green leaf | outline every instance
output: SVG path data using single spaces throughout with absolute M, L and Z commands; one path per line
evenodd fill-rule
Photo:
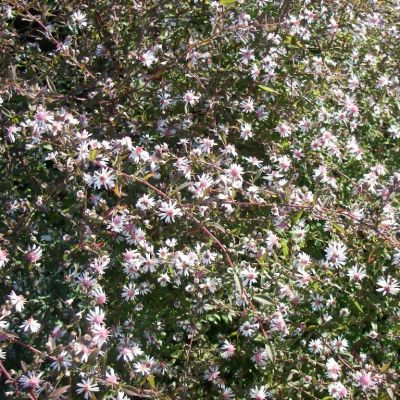
M 358 309 L 358 312 L 359 310 L 361 314 L 364 314 L 364 312 L 361 306 L 358 302 L 359 301 L 355 300 L 353 302 L 354 306 Z
M 391 364 L 390 362 L 388 363 L 383 364 L 381 368 L 380 369 L 381 372 L 383 373 L 387 372 L 387 371 L 389 368 Z
M 233 275 L 236 288 L 239 292 L 240 293 L 242 293 L 242 286 L 239 278 L 235 272 L 234 271 Z
M 273 346 L 272 343 L 268 342 L 265 345 L 268 356 L 272 363 L 276 362 L 275 361 L 275 351 Z
M 213 222 L 209 222 L 208 221 L 207 226 L 212 227 L 216 229 L 217 229 L 223 233 L 227 233 L 226 232 L 225 228 L 218 224 Z
M 394 394 L 391 388 L 387 387 L 386 389 L 387 393 L 389 396 L 391 400 L 394 400 L 395 399 Z
M 194 183 L 190 182 L 186 182 L 182 184 L 177 187 L 173 192 L 169 193 L 170 198 L 171 197 L 177 193 L 179 192 L 179 193 L 184 189 L 192 185 Z
M 285 257 L 287 257 L 289 253 L 289 250 L 287 242 L 285 239 L 281 239 L 281 242 L 282 252 Z
M 222 141 L 224 145 L 227 145 L 226 135 L 225 134 L 221 132 L 221 133 L 218 134 L 221 141 Z
M 127 394 L 131 396 L 138 396 L 140 393 L 137 388 L 134 387 L 130 385 L 122 385 L 122 390 Z
M 343 233 L 345 232 L 345 230 L 341 225 L 333 223 L 332 225 L 333 229 L 334 227 L 338 232 Z
M 272 93 L 279 94 L 279 92 L 274 89 L 271 88 L 264 85 L 259 84 L 258 87 L 267 92 Z
M 113 191 L 116 196 L 120 198 L 122 197 L 122 186 L 118 184 L 117 183 L 114 187 Z
M 150 173 L 146 175 L 143 179 L 146 181 L 147 181 L 154 176 L 156 175 L 154 173 Z
M 155 380 L 154 375 L 150 374 L 147 378 L 147 380 L 149 383 L 151 388 L 154 389 L 156 387 L 155 384 Z
M 274 303 L 269 300 L 266 299 L 258 296 L 254 296 L 253 299 L 255 301 L 263 305 L 274 305 Z
M 53 93 L 57 91 L 54 85 L 54 84 L 51 79 L 47 76 L 46 79 L 47 85 L 51 93 L 52 91 Z
M 295 216 L 293 220 L 293 224 L 296 224 L 301 218 L 303 214 L 303 211 L 299 211 Z
M 53 146 L 50 144 L 44 144 L 43 147 L 43 149 L 51 151 L 53 151 Z
M 237 1 L 235 0 L 220 0 L 220 5 L 230 5 L 235 3 Z
M 89 161 L 94 161 L 96 158 L 98 153 L 97 149 L 92 149 L 89 153 L 88 157 Z

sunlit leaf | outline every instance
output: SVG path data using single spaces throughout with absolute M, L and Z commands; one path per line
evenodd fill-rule
M 275 361 L 275 351 L 273 346 L 271 342 L 267 342 L 265 345 L 266 351 L 268 355 L 268 356 L 272 363 L 276 362 Z
M 269 300 L 266 299 L 262 297 L 256 296 L 254 296 L 253 299 L 254 300 L 259 303 L 263 305 L 274 305 L 274 303 Z
M 233 272 L 234 281 L 235 285 L 236 288 L 239 293 L 242 293 L 242 287 L 241 282 L 239 278 L 235 272 Z
M 289 250 L 288 245 L 286 239 L 281 239 L 281 246 L 283 255 L 286 257 L 289 255 Z
M 155 379 L 153 374 L 151 374 L 147 376 L 147 381 L 149 382 L 150 386 L 150 387 L 154 389 L 156 387 L 155 383 Z
M 258 87 L 267 92 L 272 93 L 279 94 L 279 92 L 278 91 L 274 89 L 261 84 L 259 84 Z

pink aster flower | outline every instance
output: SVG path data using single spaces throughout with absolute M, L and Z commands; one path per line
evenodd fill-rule
M 28 250 L 26 254 L 25 255 L 26 258 L 31 264 L 35 264 L 36 263 L 41 259 L 42 255 L 43 252 L 41 248 L 36 246 L 36 245 L 31 246 L 33 247 L 28 247 Z
M 341 368 L 339 364 L 332 358 L 330 358 L 327 360 L 326 367 L 326 374 L 328 378 L 335 380 L 341 375 Z
M 376 382 L 375 382 L 371 372 L 368 372 L 364 370 L 363 370 L 356 372 L 353 376 L 354 382 L 355 380 L 355 385 L 359 387 L 363 390 L 366 391 L 370 389 L 376 385 Z
M 38 332 L 41 327 L 41 324 L 36 320 L 32 317 L 30 317 L 21 324 L 20 327 L 24 332 L 30 333 L 34 333 Z
M 386 296 L 389 295 L 393 295 L 393 296 L 400 292 L 400 286 L 398 281 L 389 275 L 387 278 L 383 277 L 380 277 L 377 282 L 377 285 L 380 287 L 376 290 Z
M 333 242 L 329 244 L 329 245 L 325 251 L 326 255 L 326 260 L 331 264 L 336 267 L 340 267 L 344 265 L 347 259 L 346 252 L 347 248 L 342 242 L 338 241 L 337 242 Z
M 183 99 L 185 103 L 190 105 L 192 106 L 198 103 L 200 98 L 200 95 L 191 90 L 189 90 L 183 95 Z
M 93 180 L 93 184 L 94 188 L 99 189 L 100 189 L 103 185 L 106 190 L 113 188 L 115 185 L 116 177 L 111 169 L 103 168 L 99 171 L 94 172 Z
M 38 374 L 35 372 L 28 371 L 26 375 L 22 375 L 19 381 L 24 389 L 30 389 L 36 391 L 40 389 L 40 386 L 42 382 L 41 376 L 45 373 L 41 372 Z
M 7 264 L 9 260 L 8 255 L 8 251 L 0 248 L 0 268 L 1 268 L 6 264 Z
M 180 208 L 178 208 L 176 202 L 174 202 L 170 200 L 169 202 L 162 202 L 159 211 L 160 211 L 158 215 L 159 215 L 160 219 L 165 221 L 166 223 L 175 222 L 175 218 L 182 216 L 183 214 Z
M 331 396 L 335 399 L 340 400 L 346 398 L 348 394 L 348 391 L 346 387 L 340 382 L 334 382 L 328 386 L 328 391 L 330 395 Z
M 251 399 L 258 400 L 264 400 L 270 397 L 270 393 L 267 390 L 265 386 L 259 386 L 261 387 L 255 386 L 254 388 L 250 390 L 250 393 Z
M 236 350 L 234 345 L 227 340 L 224 340 L 224 342 L 222 346 L 221 347 L 221 356 L 226 359 L 227 359 L 233 356 Z
M 79 394 L 84 394 L 84 397 L 86 400 L 92 397 L 92 393 L 94 392 L 98 392 L 100 390 L 96 383 L 95 384 L 91 378 L 90 378 L 86 380 L 82 379 L 82 382 L 77 384 L 79 388 L 75 391 Z
M 13 290 L 8 297 L 11 303 L 15 308 L 15 309 L 17 312 L 21 312 L 24 308 L 25 304 L 27 300 L 21 295 L 17 295 Z

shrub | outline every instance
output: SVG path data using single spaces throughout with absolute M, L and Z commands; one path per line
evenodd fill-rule
M 0 295 L 0 347 L 1 397 L 17 399 L 116 399 L 141 398 L 168 399 L 393 399 L 399 389 L 399 186 L 400 91 L 398 54 L 400 5 L 398 0 L 378 1 L 311 0 L 127 1 L 34 1 L 6 0 L 1 7 L 1 150 Z

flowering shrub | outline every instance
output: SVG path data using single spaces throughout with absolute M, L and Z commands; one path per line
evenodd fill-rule
M 1 126 L 0 345 L 1 398 L 24 399 L 315 399 L 394 399 L 399 390 L 400 284 L 399 148 L 400 131 L 399 32 L 400 4 L 398 0 L 288 0 L 42 1 L 5 0 L 1 7 Z

